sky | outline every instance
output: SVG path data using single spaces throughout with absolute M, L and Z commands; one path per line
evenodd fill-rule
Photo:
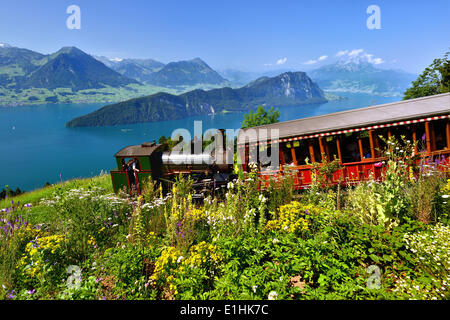
M 151 58 L 165 63 L 199 57 L 215 69 L 222 70 L 229 68 L 247 71 L 267 71 L 275 69 L 309 70 L 342 59 L 360 57 L 382 68 L 400 69 L 418 74 L 435 59 L 442 57 L 450 48 L 450 0 L 419 1 L 415 0 L 327 0 L 304 1 L 300 0 L 257 0 L 182 0 L 129 0 L 125 1 L 111 0 L 1 0 L 0 5 L 0 42 L 47 54 L 55 52 L 64 46 L 75 46 L 90 54 L 116 58 Z M 73 4 L 80 8 L 80 29 L 69 29 L 66 22 L 72 13 L 67 13 L 67 8 Z M 380 14 L 378 20 L 373 20 L 375 11 L 366 11 L 370 5 L 378 6 Z M 368 18 L 372 24 L 379 21 L 379 28 L 369 29 L 367 23 Z

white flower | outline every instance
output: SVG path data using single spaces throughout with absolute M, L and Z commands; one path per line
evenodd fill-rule
M 177 263 L 180 263 L 184 258 L 185 257 L 181 256 L 179 258 L 178 256 Z
M 279 239 L 275 238 L 272 240 L 273 245 L 274 244 L 275 244 L 279 242 Z
M 275 291 L 271 291 L 268 296 L 268 300 L 277 300 L 278 295 Z
M 259 197 L 259 201 L 263 203 L 265 203 L 267 199 L 265 198 L 263 194 L 260 194 Z
M 259 286 L 255 285 L 252 287 L 253 292 L 256 293 L 257 287 Z
M 450 195 L 442 195 L 442 198 L 446 199 L 450 197 Z

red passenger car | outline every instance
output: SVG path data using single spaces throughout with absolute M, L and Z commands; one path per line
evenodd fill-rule
M 243 163 L 241 168 L 247 172 L 252 161 L 260 167 L 262 176 L 270 177 L 272 175 L 283 174 L 287 167 L 296 171 L 294 185 L 300 189 L 309 187 L 312 182 L 312 166 L 306 163 L 307 159 L 311 162 L 321 162 L 322 155 L 326 155 L 328 159 L 338 158 L 343 168 L 334 173 L 332 180 L 336 183 L 343 181 L 350 183 L 368 179 L 372 176 L 376 179 L 380 178 L 382 174 L 380 147 L 382 142 L 379 136 L 387 138 L 391 136 L 399 137 L 403 135 L 410 141 L 423 141 L 421 150 L 416 150 L 423 157 L 439 157 L 442 169 L 448 171 L 450 158 L 450 92 L 433 96 L 397 102 L 283 122 L 241 130 L 238 137 L 238 149 Z M 266 148 L 278 151 L 279 167 L 265 167 L 260 158 L 254 159 L 253 155 Z M 277 138 L 270 138 L 270 130 L 277 130 L 278 134 Z M 268 138 L 260 132 L 267 132 Z

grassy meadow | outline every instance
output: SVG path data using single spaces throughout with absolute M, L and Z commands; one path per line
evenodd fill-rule
M 0 298 L 19 300 L 57 299 L 134 300 L 211 299 L 232 300 L 375 299 L 411 299 L 432 300 L 449 298 L 449 263 L 450 237 L 449 214 L 450 180 L 437 160 L 425 159 L 418 165 L 413 164 L 414 155 L 406 155 L 408 146 L 391 141 L 391 153 L 381 165 L 385 168 L 384 180 L 370 180 L 351 186 L 336 186 L 329 184 L 326 175 L 338 168 L 334 162 L 314 166 L 314 183 L 310 189 L 300 192 L 293 189 L 292 171 L 287 170 L 263 188 L 257 172 L 243 173 L 215 198 L 208 197 L 201 204 L 192 199 L 192 181 L 187 177 L 179 176 L 169 193 L 164 194 L 154 181 L 147 181 L 142 195 L 113 194 L 109 175 L 69 181 L 0 201 Z

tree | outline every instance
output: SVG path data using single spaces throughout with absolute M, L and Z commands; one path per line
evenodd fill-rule
M 412 82 L 412 87 L 407 89 L 404 94 L 403 100 L 405 100 L 427 96 L 435 95 L 441 93 L 450 92 L 450 61 L 448 57 L 450 52 L 447 52 L 442 59 L 434 59 L 433 63 L 423 71 L 423 73 L 416 79 L 418 80 Z
M 276 111 L 272 106 L 267 112 L 263 106 L 258 106 L 256 113 L 252 111 L 244 115 L 244 120 L 241 126 L 242 129 L 258 126 L 265 125 L 273 123 L 277 123 L 280 116 L 280 113 L 278 109 Z

